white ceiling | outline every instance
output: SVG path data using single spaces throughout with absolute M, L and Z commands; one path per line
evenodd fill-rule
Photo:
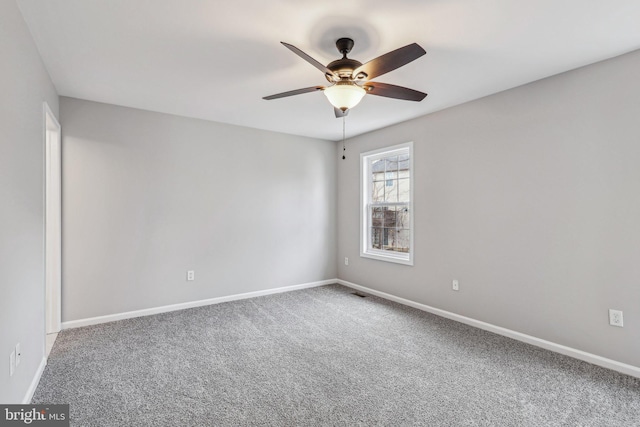
M 640 48 L 640 1 L 636 0 L 484 0 L 272 0 L 268 1 L 248 0 L 223 1 L 201 0 L 17 0 L 52 79 L 60 95 L 300 135 L 336 140 L 342 137 L 342 121 L 334 117 L 333 109 L 320 92 L 269 101 L 261 100 L 262 96 L 326 83 L 323 74 L 281 45 L 280 40 L 291 43 L 325 64 L 339 57 L 333 41 L 347 35 L 356 41 L 350 57 L 365 62 L 391 50 L 416 41 L 428 54 L 401 68 L 374 80 L 424 91 L 430 95 L 419 103 L 367 95 L 347 118 L 347 137 L 367 132 Z

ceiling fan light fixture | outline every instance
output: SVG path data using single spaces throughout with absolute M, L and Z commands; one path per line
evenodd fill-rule
M 345 111 L 354 107 L 359 103 L 366 93 L 366 90 L 350 81 L 340 81 L 334 85 L 326 88 L 324 92 L 330 103 L 336 108 Z

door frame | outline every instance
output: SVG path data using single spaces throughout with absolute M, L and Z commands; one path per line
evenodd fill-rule
M 56 333 L 61 330 L 62 247 L 62 199 L 61 176 L 62 172 L 61 155 L 61 126 L 47 103 L 43 102 L 44 128 L 44 190 L 45 207 L 44 224 L 45 246 L 45 334 Z

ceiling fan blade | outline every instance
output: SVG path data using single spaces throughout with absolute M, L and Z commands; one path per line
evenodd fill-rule
M 337 108 L 334 107 L 335 117 L 338 118 L 344 117 L 348 115 L 349 114 L 349 110 L 342 111 L 341 109 Z
M 419 91 L 403 87 L 390 84 L 374 82 L 367 82 L 364 86 L 368 94 L 404 100 L 417 101 L 422 101 L 428 94 Z
M 266 100 L 270 100 L 297 95 L 326 89 L 324 86 L 314 86 L 290 91 L 264 97 L 262 98 Z
M 283 42 L 280 43 L 282 44 L 296 54 L 315 67 L 330 77 L 335 81 L 339 80 L 340 78 L 324 65 L 293 45 Z
M 352 74 L 352 79 L 363 80 L 357 77 L 362 73 L 366 74 L 365 80 L 369 80 L 401 67 L 426 54 L 426 52 L 422 47 L 415 43 L 413 43 L 380 56 L 362 65 L 354 70 Z

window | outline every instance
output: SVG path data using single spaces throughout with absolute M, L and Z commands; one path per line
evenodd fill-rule
M 399 145 L 361 154 L 361 256 L 376 259 L 404 264 L 413 265 L 413 238 L 412 175 L 413 171 L 412 156 L 413 142 Z

